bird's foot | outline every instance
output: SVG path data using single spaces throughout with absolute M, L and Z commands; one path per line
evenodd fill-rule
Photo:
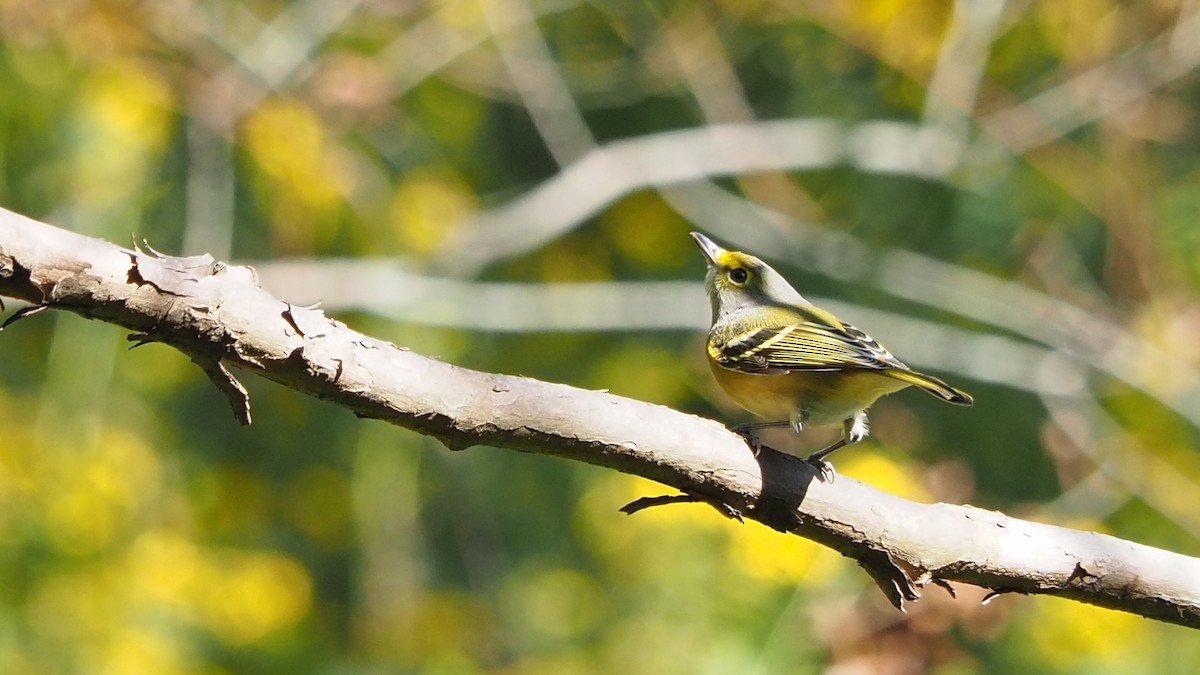
M 838 440 L 821 450 L 810 455 L 805 461 L 811 465 L 817 470 L 819 479 L 825 483 L 832 483 L 834 479 L 834 471 L 832 465 L 825 458 L 835 451 L 847 445 L 850 442 L 845 438 Z
M 762 429 L 774 428 L 791 427 L 796 426 L 789 422 L 767 422 L 747 423 L 739 424 L 729 429 L 742 437 L 751 448 L 755 458 L 759 455 L 763 445 L 761 441 L 758 437 L 757 432 Z
M 756 434 L 757 425 L 748 423 L 733 426 L 730 430 L 744 439 L 751 449 L 754 456 L 758 457 L 762 448 L 762 443 Z
M 834 480 L 835 476 L 835 472 L 831 463 L 815 455 L 803 460 L 816 470 L 816 477 L 823 483 L 831 484 Z

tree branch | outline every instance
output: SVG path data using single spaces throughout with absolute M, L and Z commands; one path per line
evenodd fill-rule
M 200 364 L 234 405 L 235 413 L 249 421 L 248 400 L 224 365 L 251 371 L 301 392 L 344 406 L 361 416 L 381 419 L 438 438 L 453 451 L 480 444 L 560 456 L 646 477 L 679 489 L 694 499 L 727 506 L 743 516 L 827 545 L 860 563 L 898 608 L 919 597 L 923 586 L 955 580 L 1006 592 L 1051 594 L 1200 628 L 1200 560 L 1103 535 L 1023 521 L 968 506 L 919 504 L 877 491 L 843 475 L 831 484 L 815 481 L 811 465 L 766 448 L 756 457 L 741 438 L 715 422 L 640 401 L 520 377 L 476 372 L 437 361 L 355 332 L 313 308 L 294 307 L 259 289 L 253 270 L 200 257 L 179 258 L 111 245 L 0 210 L 0 294 L 110 322 L 132 330 L 136 341 L 170 343 Z

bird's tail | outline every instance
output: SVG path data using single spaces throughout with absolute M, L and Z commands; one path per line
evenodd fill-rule
M 973 399 L 969 394 L 954 387 L 935 377 L 914 371 L 908 370 L 890 370 L 887 374 L 891 377 L 915 386 L 950 403 L 966 406 L 972 405 Z

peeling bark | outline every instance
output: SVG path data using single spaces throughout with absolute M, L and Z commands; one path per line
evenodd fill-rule
M 1200 628 L 1200 560 L 1103 535 L 1028 522 L 967 506 L 915 503 L 871 488 L 844 476 L 829 484 L 816 480 L 813 466 L 765 447 L 756 457 L 741 438 L 718 423 L 645 402 L 526 378 L 472 371 L 435 360 L 353 331 L 315 308 L 291 306 L 260 289 L 251 268 L 223 264 L 207 256 L 179 258 L 89 239 L 0 209 L 0 294 L 33 303 L 17 314 L 26 317 L 50 307 L 127 327 L 135 343 L 162 342 L 177 348 L 198 364 L 229 400 L 239 421 L 250 423 L 249 398 L 226 366 L 251 372 L 370 417 L 437 437 L 453 451 L 479 444 L 560 456 L 646 477 L 683 491 L 686 496 L 663 498 L 662 502 L 697 500 L 824 544 L 859 562 L 896 606 L 918 599 L 924 586 L 956 580 L 1004 592 L 1051 594 Z

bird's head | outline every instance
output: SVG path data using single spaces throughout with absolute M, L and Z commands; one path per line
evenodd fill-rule
M 693 232 L 691 234 L 704 256 L 708 265 L 706 286 L 712 305 L 714 323 L 719 319 L 739 312 L 784 305 L 809 304 L 782 276 L 757 257 L 746 253 L 724 249 L 703 234 Z

